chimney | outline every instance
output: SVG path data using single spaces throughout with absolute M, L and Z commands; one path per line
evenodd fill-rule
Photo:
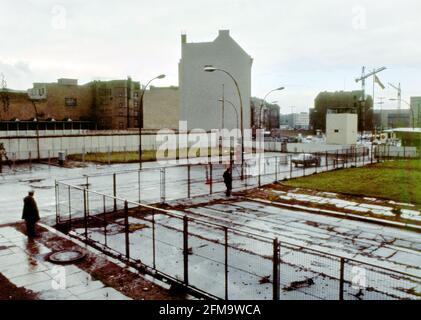
M 219 36 L 229 36 L 229 30 L 219 30 Z
M 186 34 L 181 34 L 181 43 L 184 44 L 186 43 L 187 39 L 187 38 Z

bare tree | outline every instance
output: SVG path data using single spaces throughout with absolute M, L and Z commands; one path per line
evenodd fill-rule
M 0 101 L 2 105 L 0 111 L 0 121 L 1 119 L 1 111 L 5 113 L 8 112 L 10 103 L 10 99 L 9 92 L 7 88 L 7 82 L 5 78 L 4 74 L 1 73 L 0 76 Z

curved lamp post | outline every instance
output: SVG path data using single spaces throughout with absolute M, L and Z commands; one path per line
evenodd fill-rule
M 285 87 L 281 87 L 274 89 L 268 92 L 264 97 L 260 105 L 259 112 L 259 127 L 262 128 L 263 128 L 262 114 L 261 113 L 264 105 L 265 107 L 266 103 L 266 99 L 268 95 L 275 91 L 280 91 L 285 89 Z
M 206 72 L 210 72 L 219 71 L 224 73 L 228 75 L 233 81 L 236 87 L 239 98 L 240 104 L 240 121 L 241 141 L 241 180 L 245 179 L 244 178 L 244 137 L 243 116 L 243 104 L 240 89 L 238 83 L 231 73 L 223 69 L 217 68 L 211 65 L 206 65 L 203 70 Z
M 221 99 L 217 100 L 220 102 L 224 102 L 224 101 L 231 105 L 233 108 L 235 112 L 236 116 L 237 128 L 239 127 L 239 117 L 237 109 L 234 104 L 230 101 L 226 99 L 225 100 Z
M 139 108 L 138 113 L 138 117 L 139 137 L 139 167 L 141 171 L 142 169 L 142 137 L 143 117 L 143 100 L 145 92 L 147 88 L 152 81 L 156 79 L 161 79 L 165 78 L 165 74 L 162 74 L 148 81 L 146 85 L 144 87 L 141 93 Z

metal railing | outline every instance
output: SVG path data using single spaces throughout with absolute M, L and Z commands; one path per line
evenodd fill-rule
M 210 194 L 225 190 L 220 177 L 225 164 L 209 164 L 205 165 L 189 165 L 126 171 L 109 174 L 94 175 L 56 182 L 56 209 L 58 226 L 70 230 L 70 234 L 103 251 L 117 257 L 142 271 L 161 277 L 204 296 L 222 299 L 419 299 L 421 279 L 416 276 L 381 267 L 345 256 L 339 256 L 247 231 L 239 227 L 231 227 L 171 210 L 165 210 L 146 204 Z M 318 154 L 322 161 L 319 167 L 304 168 L 292 166 L 291 156 L 266 158 L 261 161 L 247 160 L 246 179 L 241 180 L 238 168 L 234 172 L 234 188 L 242 189 L 288 178 L 344 167 L 359 166 L 376 161 L 366 148 L 351 152 Z M 257 168 L 257 175 L 252 172 L 260 163 L 264 168 Z
M 253 233 L 237 227 L 232 228 L 171 210 L 166 210 L 147 205 L 129 201 L 84 188 L 67 185 L 58 182 L 56 186 L 58 211 L 63 219 L 59 219 L 60 227 L 69 230 L 70 234 L 95 247 L 118 258 L 143 271 L 164 278 L 205 296 L 222 299 L 418 299 L 421 278 L 346 257 L 324 252 Z M 93 204 L 102 203 L 102 209 Z

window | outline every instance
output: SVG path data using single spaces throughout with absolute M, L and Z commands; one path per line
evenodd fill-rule
M 77 99 L 75 98 L 65 98 L 65 106 L 68 107 L 76 107 L 77 105 Z
M 139 97 L 139 92 L 134 92 L 134 97 L 137 98 Z
M 335 129 L 334 132 L 337 133 L 340 131 L 337 129 Z
M 134 103 L 134 107 L 138 108 L 136 107 L 138 107 L 138 102 L 136 100 Z
M 119 129 L 124 129 L 124 122 L 119 122 Z

